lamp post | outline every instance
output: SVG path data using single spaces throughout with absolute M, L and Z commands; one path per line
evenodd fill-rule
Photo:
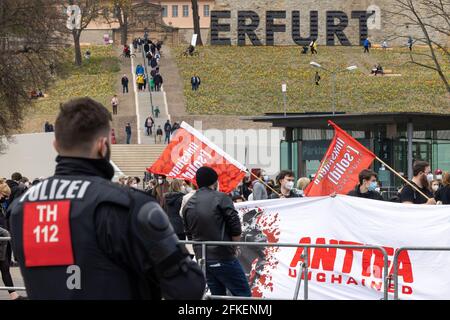
M 282 84 L 282 89 L 284 105 L 284 115 L 286 118 L 287 106 L 287 99 L 286 95 L 287 91 L 287 85 L 284 81 Z
M 313 61 L 314 62 L 310 62 L 310 65 L 313 67 L 322 69 L 331 74 L 332 80 L 332 101 L 333 115 L 335 115 L 336 109 L 336 77 L 338 73 L 348 71 L 352 71 L 357 69 L 359 68 L 355 65 L 350 66 L 344 69 L 329 70 L 323 67 L 318 63 Z

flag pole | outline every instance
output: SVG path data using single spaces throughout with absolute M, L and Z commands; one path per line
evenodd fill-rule
M 279 196 L 280 197 L 282 197 L 282 195 L 275 190 L 259 177 L 254 174 L 254 173 L 249 170 L 250 171 L 246 171 L 249 173 L 259 181 L 273 192 Z
M 428 200 L 430 200 L 431 199 L 420 190 L 416 186 L 406 179 L 395 170 L 388 165 L 378 157 L 374 158 L 379 161 L 381 163 L 387 168 L 401 179 L 415 190 Z

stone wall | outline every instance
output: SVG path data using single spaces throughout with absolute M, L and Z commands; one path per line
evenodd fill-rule
M 212 11 L 211 38 L 214 39 L 214 34 L 220 38 L 230 38 L 230 40 L 217 41 L 212 44 L 267 45 L 301 45 L 309 43 L 312 38 L 317 38 L 319 45 L 359 45 L 363 39 L 368 35 L 373 44 L 381 42 L 393 33 L 393 25 L 389 23 L 388 10 L 393 2 L 389 0 L 291 0 L 252 0 L 248 1 L 236 0 L 217 0 L 213 10 L 218 12 L 215 17 Z M 405 27 L 404 34 L 414 36 L 420 35 L 420 31 Z M 406 38 L 389 41 L 389 45 L 406 45 Z M 224 26 L 214 29 L 213 20 L 219 18 L 219 24 L 228 24 L 231 26 Z M 254 32 L 244 36 L 243 31 L 251 29 L 258 26 Z M 366 12 L 375 13 L 368 17 L 364 16 Z M 267 28 L 275 32 L 266 32 Z M 267 11 L 282 11 L 271 13 Z M 238 29 L 242 31 L 239 36 Z M 237 17 L 240 10 L 240 18 Z

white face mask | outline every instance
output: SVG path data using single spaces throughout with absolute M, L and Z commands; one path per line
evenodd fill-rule
M 285 188 L 288 190 L 292 190 L 294 186 L 294 182 L 292 181 L 287 182 L 285 184 Z
M 180 192 L 185 193 L 186 193 L 186 188 L 187 187 L 183 186 L 180 188 Z
M 190 187 L 188 186 L 185 188 L 187 193 L 188 193 L 194 190 Z
M 131 187 L 137 189 L 138 188 L 138 184 L 136 183 L 134 184 L 132 184 Z
M 431 173 L 427 175 L 427 179 L 429 183 L 430 182 L 432 181 L 434 177 L 433 178 L 433 173 L 432 175 Z
M 439 185 L 433 185 L 432 188 L 433 191 L 437 191 L 439 189 Z
M 375 187 L 375 191 L 378 193 L 380 193 L 381 190 L 378 186 L 376 189 Z
M 264 175 L 263 178 L 263 179 L 265 182 L 269 181 L 269 176 L 268 175 Z
M 436 175 L 436 179 L 438 180 L 442 180 L 442 175 Z
M 164 180 L 163 182 L 163 179 L 158 179 L 158 184 L 161 184 L 159 185 L 163 184 Z

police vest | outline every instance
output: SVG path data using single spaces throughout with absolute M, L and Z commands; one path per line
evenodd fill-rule
M 30 188 L 19 200 L 14 202 L 11 212 L 11 228 L 14 253 L 19 263 L 29 298 L 34 299 L 126 299 L 151 298 L 150 289 L 145 287 L 147 282 L 128 270 L 114 263 L 99 247 L 96 240 L 95 219 L 96 208 L 103 203 L 129 208 L 133 205 L 133 199 L 127 190 L 99 177 L 54 176 Z

